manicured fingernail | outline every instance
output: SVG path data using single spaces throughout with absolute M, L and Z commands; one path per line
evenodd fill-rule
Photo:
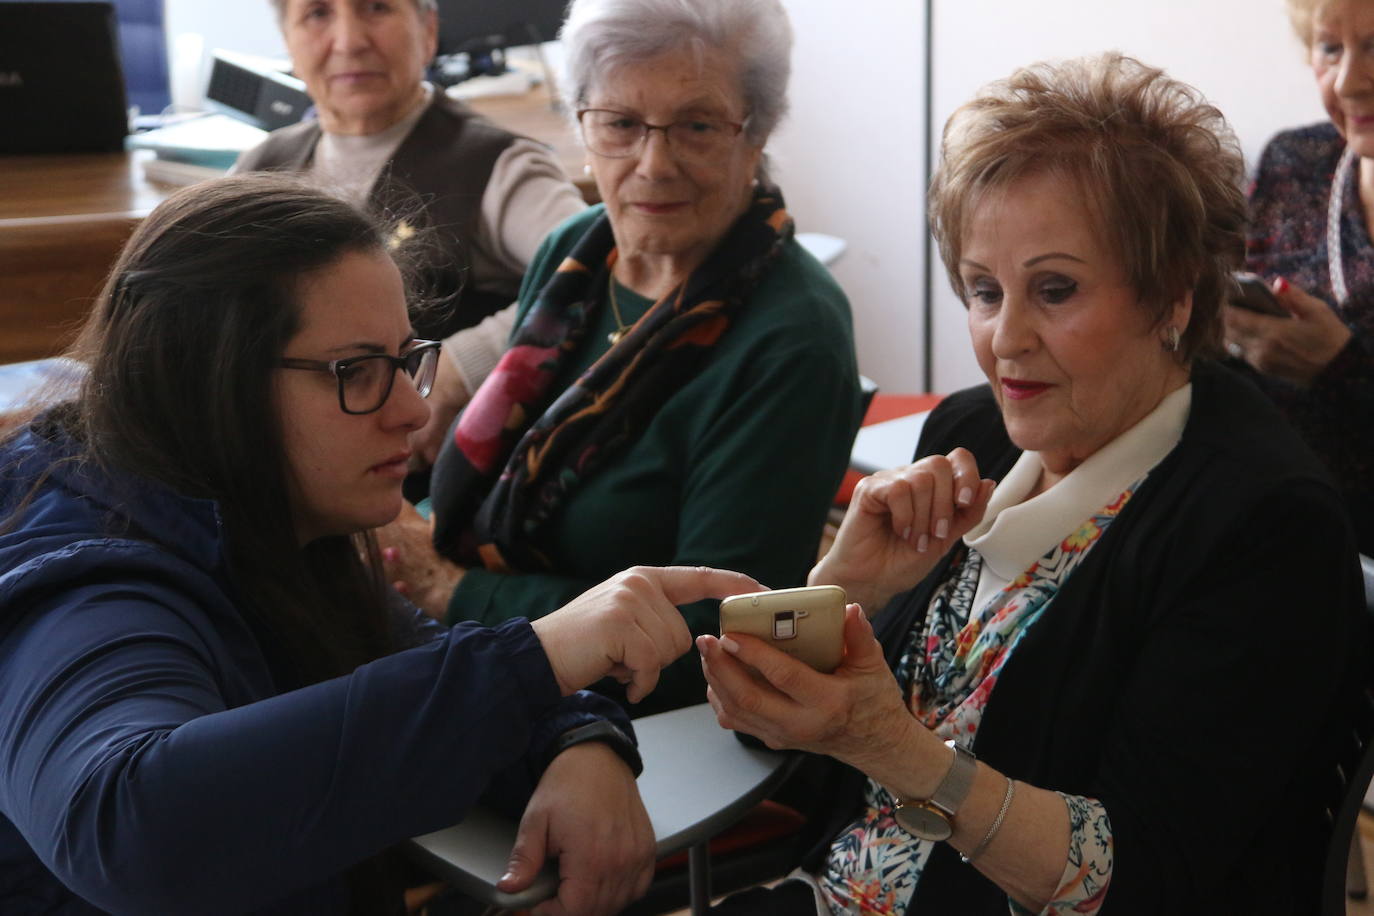
M 1289 284 L 1286 278 L 1280 277 L 1275 281 L 1275 288 L 1278 293 L 1286 293 L 1289 289 Z
M 929 543 L 929 535 L 922 533 L 917 542 L 917 549 L 919 553 L 924 553 L 927 551 Z
M 498 879 L 498 883 L 507 883 L 515 880 L 514 872 L 507 871 Z
M 727 636 L 721 636 L 719 639 L 720 646 L 727 652 L 731 654 L 737 654 L 739 650 L 739 644 Z
M 397 558 L 398 554 L 398 550 L 393 547 L 387 547 L 382 550 L 382 556 L 384 561 L 391 562 Z
M 957 503 L 962 506 L 966 506 L 972 503 L 973 493 L 972 489 L 968 487 L 964 487 L 959 492 L 957 496 Z
M 904 530 L 901 537 L 903 541 L 910 541 L 911 537 L 912 530 L 910 526 L 907 526 Z
M 935 532 L 936 538 L 942 540 L 947 537 L 949 530 L 949 519 L 941 519 L 937 522 Z

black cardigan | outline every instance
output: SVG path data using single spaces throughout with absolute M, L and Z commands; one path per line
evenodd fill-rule
M 1102 914 L 1265 913 L 1316 912 L 1327 833 L 1322 813 L 1336 756 L 1334 744 L 1353 692 L 1364 598 L 1353 539 L 1336 493 L 1316 460 L 1258 390 L 1228 370 L 1207 363 L 1194 368 L 1192 409 L 1179 444 L 1155 469 L 1011 655 L 985 710 L 973 748 L 980 759 L 1009 776 L 1038 787 L 1100 799 L 1109 812 L 1116 862 Z M 947 397 L 925 423 L 917 457 L 967 447 L 985 475 L 1001 480 L 1020 454 L 1008 439 L 989 387 L 982 386 Z M 1006 894 L 940 843 L 923 875 L 913 912 L 1006 914 Z M 892 666 L 951 563 L 954 551 L 921 584 L 894 599 L 874 621 Z M 807 865 L 818 868 L 832 840 L 856 815 L 864 777 L 832 764 L 831 806 Z

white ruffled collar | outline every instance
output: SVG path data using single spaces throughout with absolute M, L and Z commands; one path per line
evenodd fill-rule
M 1024 452 L 996 489 L 981 523 L 965 535 L 964 542 L 982 555 L 986 567 L 1006 582 L 1012 580 L 1070 534 L 1090 515 L 1109 503 L 1166 457 L 1179 442 L 1190 411 L 1192 387 L 1190 382 L 1166 396 L 1150 414 L 1089 457 L 1047 491 L 1026 500 L 1039 479 L 1043 465 L 1037 452 Z

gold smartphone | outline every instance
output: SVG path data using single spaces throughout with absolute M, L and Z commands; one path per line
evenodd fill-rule
M 839 666 L 843 652 L 843 630 L 846 596 L 842 587 L 826 585 L 741 594 L 724 598 L 720 606 L 720 630 L 722 634 L 736 633 L 751 635 L 806 663 L 818 671 L 829 673 Z

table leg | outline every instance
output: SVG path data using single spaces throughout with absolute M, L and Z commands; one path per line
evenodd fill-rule
M 706 842 L 702 842 L 689 847 L 689 893 L 692 916 L 707 916 L 711 902 L 709 849 Z

